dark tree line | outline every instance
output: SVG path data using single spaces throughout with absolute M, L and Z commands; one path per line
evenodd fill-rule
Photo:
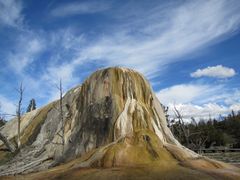
M 175 116 L 177 117 L 171 120 L 168 120 L 170 128 L 176 138 L 184 145 L 191 149 L 199 149 L 204 148 L 217 147 L 222 146 L 232 148 L 240 148 L 240 111 L 237 113 L 233 112 L 220 120 L 213 119 L 209 118 L 208 120 L 200 120 L 198 123 L 193 117 L 191 123 L 184 123 L 184 122 L 179 112 L 175 108 Z

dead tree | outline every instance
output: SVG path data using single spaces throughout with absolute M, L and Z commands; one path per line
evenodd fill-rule
M 57 133 L 57 134 L 61 139 L 61 143 L 53 142 L 52 142 L 53 144 L 62 145 L 62 153 L 64 152 L 65 142 L 64 135 L 65 137 L 65 128 L 64 130 L 65 124 L 64 120 L 63 107 L 63 94 L 62 81 L 60 78 L 59 85 L 56 85 L 57 88 L 59 92 L 59 108 L 55 107 L 54 108 L 58 111 L 59 115 L 59 120 L 61 124 L 60 132 L 59 130 Z
M 65 125 L 64 125 L 63 110 L 63 95 L 62 82 L 60 78 L 59 87 L 59 95 L 60 101 L 59 99 L 60 109 L 60 120 L 61 124 L 62 136 L 62 141 L 63 151 L 64 153 L 65 140 L 64 138 L 65 134 L 64 129 Z
M 20 135 L 21 123 L 22 108 L 22 104 L 23 94 L 24 91 L 22 83 L 21 83 L 18 89 L 15 90 L 18 92 L 19 96 L 18 104 L 16 105 L 17 107 L 16 111 L 16 115 L 12 115 L 17 117 L 17 149 L 0 131 L 0 139 L 11 152 L 15 152 L 18 149 L 20 149 L 21 145 Z
M 22 83 L 21 83 L 19 87 L 19 89 L 17 89 L 17 91 L 19 94 L 19 100 L 17 106 L 16 114 L 17 120 L 17 147 L 19 150 L 21 145 L 20 136 L 20 129 L 21 119 L 22 111 L 21 113 L 22 109 L 22 103 L 23 93 L 24 91 Z
M 168 112 L 169 108 L 168 106 L 163 106 L 165 105 L 161 104 L 163 110 L 166 118 L 168 128 L 169 127 L 171 127 L 171 122 L 170 121 Z
M 175 106 L 174 107 L 174 113 L 179 123 L 179 125 L 181 129 L 182 134 L 186 142 L 186 145 L 188 148 L 189 144 L 189 136 L 190 136 L 189 132 L 185 127 L 185 126 L 182 116 Z
M 170 117 L 168 113 L 169 111 L 169 107 L 167 106 L 163 106 L 165 105 L 161 104 L 162 107 L 166 118 L 167 124 L 167 125 L 173 134 L 174 134 L 174 129 L 173 125 L 175 121 L 175 119 L 170 119 Z
M 207 140 L 208 138 L 208 136 L 206 136 L 205 137 L 204 132 L 200 131 L 191 132 L 190 130 L 185 124 L 183 120 L 183 118 L 179 111 L 176 107 L 174 107 L 174 111 L 176 119 L 177 123 L 178 121 L 178 126 L 177 131 L 180 136 L 184 138 L 186 145 L 188 148 L 192 148 L 190 146 L 193 146 L 194 149 L 198 150 L 199 153 L 201 153 L 201 149 Z M 197 124 L 196 120 L 192 117 L 192 124 L 195 126 L 197 126 Z M 194 136 L 196 137 L 193 137 Z

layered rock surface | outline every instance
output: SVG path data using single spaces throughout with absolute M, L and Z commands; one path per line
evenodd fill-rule
M 153 163 L 160 167 L 162 165 L 175 166 L 180 163 L 193 168 L 200 169 L 206 167 L 211 167 L 214 169 L 224 168 L 230 171 L 238 171 L 238 169 L 229 165 L 204 158 L 184 147 L 176 140 L 167 126 L 164 112 L 150 85 L 142 75 L 133 70 L 122 68 L 107 68 L 94 73 L 80 86 L 74 88 L 67 92 L 63 99 L 64 125 L 64 137 L 65 141 L 64 150 L 61 141 L 61 118 L 59 118 L 59 101 L 52 102 L 44 107 L 26 114 L 21 121 L 21 140 L 23 147 L 21 151 L 11 160 L 0 167 L 0 175 L 5 175 L 43 170 L 61 163 L 65 163 L 77 158 L 79 160 L 67 167 L 69 168 L 98 167 L 120 167 L 129 166 L 133 167 L 151 164 Z M 12 141 L 16 138 L 16 129 L 17 123 L 15 118 L 7 123 L 1 132 Z M 18 168 L 12 168 L 17 164 Z

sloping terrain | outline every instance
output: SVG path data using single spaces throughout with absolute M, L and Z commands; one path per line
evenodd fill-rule
M 64 147 L 61 138 L 61 119 L 59 116 L 59 101 L 52 102 L 44 107 L 26 114 L 21 121 L 21 141 L 23 145 L 22 150 L 6 161 L 6 156 L 2 155 L 0 157 L 5 157 L 5 162 L 0 168 L 0 175 L 5 176 L 4 178 L 15 178 L 7 175 L 12 175 L 21 173 L 29 175 L 18 175 L 21 177 L 32 179 L 41 179 L 46 178 L 51 179 L 64 179 L 67 177 L 70 179 L 97 179 L 100 175 L 104 179 L 111 179 L 115 178 L 124 179 L 161 179 L 161 177 L 172 179 L 176 177 L 184 179 L 210 179 L 218 177 L 235 179 L 240 178 L 240 172 L 238 168 L 224 163 L 215 161 L 202 157 L 195 153 L 184 147 L 176 140 L 167 126 L 165 116 L 161 105 L 146 79 L 139 73 L 129 69 L 121 68 L 107 68 L 93 73 L 83 84 L 72 89 L 66 93 L 63 99 L 64 129 Z M 1 132 L 10 139 L 13 143 L 16 138 L 16 129 L 17 123 L 15 118 L 5 125 Z M 32 174 L 27 174 L 31 172 L 39 172 Z M 2 149 L 4 145 L 0 143 Z

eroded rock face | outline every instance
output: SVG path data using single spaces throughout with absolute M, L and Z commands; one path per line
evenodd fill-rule
M 28 157 L 26 163 L 22 158 L 23 168 L 17 172 L 28 172 L 47 168 L 60 161 L 67 161 L 75 158 L 79 156 L 83 156 L 87 153 L 91 154 L 87 159 L 79 164 L 80 167 L 101 166 L 107 167 L 129 165 L 147 163 L 157 160 L 177 161 L 178 160 L 198 157 L 198 155 L 183 147 L 174 137 L 168 128 L 163 110 L 160 103 L 156 97 L 149 84 L 143 76 L 137 72 L 129 69 L 121 68 L 107 68 L 94 73 L 80 86 L 74 88 L 67 92 L 63 99 L 65 145 L 63 150 L 59 133 L 61 130 L 61 122 L 59 116 L 59 105 L 58 101 L 52 103 L 42 108 L 29 113 L 24 116 L 22 120 L 23 124 L 21 131 L 21 139 L 24 146 L 20 156 L 16 155 L 15 160 L 21 160 L 21 158 Z M 16 118 L 8 123 L 2 131 L 10 139 L 16 138 L 16 132 L 12 130 L 12 124 L 16 124 Z M 7 170 L 5 165 L 0 168 L 7 174 L 12 174 L 16 172 Z M 28 167 L 27 164 L 36 160 L 36 163 Z M 14 159 L 7 164 L 14 163 Z
M 69 147 L 67 151 L 72 152 L 68 154 L 83 154 L 94 148 L 96 148 L 118 140 L 127 136 L 131 136 L 136 132 L 140 130 L 146 129 L 155 133 L 163 144 L 168 143 L 176 145 L 180 145 L 167 127 L 165 116 L 160 104 L 153 92 L 149 84 L 142 75 L 132 70 L 119 68 L 110 68 L 98 71 L 92 75 L 82 84 L 81 91 L 75 102 L 73 103 L 72 110 L 75 113 L 72 118 L 75 119 L 71 130 L 72 132 L 70 138 L 73 143 Z

